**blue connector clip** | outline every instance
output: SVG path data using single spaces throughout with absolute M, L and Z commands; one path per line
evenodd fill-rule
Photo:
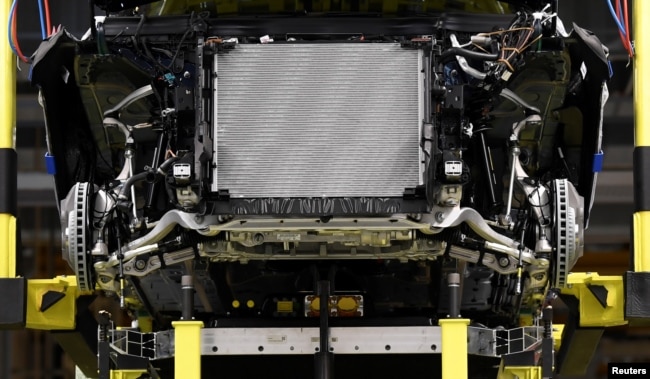
M 595 154 L 594 155 L 593 163 L 592 167 L 592 171 L 596 173 L 597 172 L 601 172 L 603 168 L 603 166 L 604 154 L 602 150 L 601 151 Z
M 166 73 L 165 75 L 164 73 L 163 79 L 167 82 L 169 86 L 173 86 L 175 84 L 176 76 L 171 73 Z
M 45 156 L 45 162 L 47 173 L 51 175 L 55 175 L 56 174 L 56 170 L 55 157 L 49 154 L 49 152 L 46 152 Z
M 607 61 L 609 77 L 610 79 L 614 76 L 614 72 L 612 64 L 610 60 Z

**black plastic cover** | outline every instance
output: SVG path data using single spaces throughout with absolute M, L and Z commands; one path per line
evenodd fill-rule
M 26 296 L 27 280 L 24 278 L 0 278 L 0 296 L 3 300 L 3 304 L 0 308 L 0 329 L 20 329 L 24 328 L 26 319 Z
M 2 175 L 2 179 L 0 179 L 0 213 L 6 213 L 16 216 L 17 210 L 17 158 L 16 151 L 12 148 L 2 148 L 0 151 L 0 172 Z
M 625 319 L 633 321 L 639 320 L 650 321 L 650 272 L 627 272 L 624 277 L 625 293 Z
M 650 146 L 639 146 L 634 149 L 633 158 L 633 163 L 634 177 L 633 175 L 634 200 L 635 212 L 647 211 L 650 210 Z

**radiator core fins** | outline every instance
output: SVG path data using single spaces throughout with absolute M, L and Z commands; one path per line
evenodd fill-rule
M 406 189 L 420 184 L 421 170 L 420 135 L 422 92 L 421 51 L 401 48 L 399 44 L 385 43 L 328 43 L 321 44 L 243 44 L 225 53 L 218 54 L 215 65 L 217 76 L 215 80 L 216 93 L 214 125 L 215 161 L 213 191 L 228 189 L 230 196 L 252 198 L 285 197 L 401 197 Z

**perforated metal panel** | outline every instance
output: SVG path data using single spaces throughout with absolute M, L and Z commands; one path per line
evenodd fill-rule
M 213 191 L 227 189 L 234 197 L 368 197 L 401 196 L 406 188 L 417 186 L 420 182 L 421 160 L 419 142 L 423 95 L 420 51 L 405 49 L 398 44 L 327 43 L 323 44 L 262 44 L 240 45 L 227 53 L 220 53 L 215 61 L 215 78 L 216 98 L 214 124 L 215 164 Z

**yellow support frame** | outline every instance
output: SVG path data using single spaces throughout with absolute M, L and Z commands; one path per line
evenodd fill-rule
M 623 278 L 620 276 L 601 276 L 596 273 L 569 273 L 567 280 L 567 286 L 561 290 L 562 293 L 575 296 L 579 301 L 580 326 L 585 327 L 606 327 L 623 325 L 627 324 L 624 313 L 625 307 L 625 295 L 623 283 Z M 593 287 L 605 288 L 606 292 L 606 305 L 601 304 L 593 292 Z
M 647 22 L 647 17 L 650 13 L 650 1 L 634 1 L 633 18 L 635 51 L 634 70 L 634 105 L 635 119 L 634 178 L 634 200 L 635 212 L 633 218 L 633 271 L 627 272 L 625 276 L 626 296 L 625 317 L 633 324 L 648 324 L 650 320 L 650 304 L 647 300 L 647 290 L 650 286 L 650 138 L 650 113 L 647 106 L 650 99 L 650 90 L 647 85 L 650 81 L 650 59 L 647 55 L 650 51 L 650 42 L 646 37 L 650 31 L 650 26 Z
M 59 276 L 53 279 L 28 279 L 27 293 L 26 328 L 44 330 L 71 330 L 75 328 L 76 300 L 82 293 L 78 288 L 77 281 L 75 276 Z M 44 295 L 49 292 L 64 295 L 61 299 L 52 304 L 49 308 L 42 310 Z
M 467 331 L 470 321 L 469 319 L 443 319 L 438 321 L 441 328 L 442 350 L 442 379 L 456 379 L 468 377 L 468 354 Z
M 4 38 L 0 38 L 0 61 L 5 69 L 0 78 L 0 87 L 2 107 L 0 114 L 0 149 L 10 149 L 15 151 L 16 101 L 15 97 L 16 85 L 16 76 L 15 72 L 16 60 L 10 48 L 6 35 Z M 0 278 L 16 278 L 16 218 L 14 214 L 6 213 L 0 213 Z M 3 30 L 7 30 L 8 20 L 11 2 L 5 0 L 0 8 L 0 20 Z M 14 181 L 5 185 L 15 185 L 16 178 L 6 178 L 0 180 Z
M 175 321 L 171 323 L 175 330 L 175 336 L 174 377 L 188 379 L 201 379 L 201 330 L 204 326 L 203 322 L 199 321 Z
M 650 58 L 646 55 L 650 50 L 650 41 L 644 37 L 650 35 L 650 26 L 645 17 L 650 14 L 650 1 L 635 1 L 633 15 L 634 35 L 641 37 L 635 39 L 634 84 L 635 148 L 650 148 L 650 112 L 647 112 L 648 101 L 650 100 L 650 89 L 647 84 L 650 83 Z M 633 220 L 634 272 L 650 272 L 650 209 L 636 210 Z M 635 184 L 644 183 L 643 178 L 637 178 L 636 176 L 648 176 L 635 167 Z M 650 188 L 641 188 L 637 190 L 648 192 Z M 640 166 L 647 166 L 650 162 L 646 162 Z M 637 206 L 640 199 L 635 199 Z M 642 163 L 635 160 L 635 164 Z

